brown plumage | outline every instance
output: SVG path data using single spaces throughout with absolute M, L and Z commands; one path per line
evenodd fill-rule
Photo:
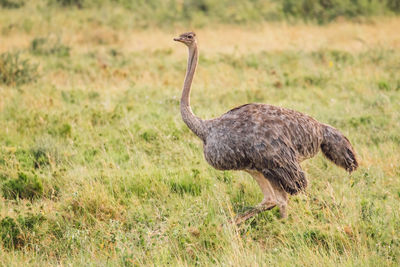
M 286 218 L 287 193 L 296 194 L 307 187 L 307 181 L 305 175 L 300 166 L 300 162 L 317 154 L 320 149 L 328 159 L 350 172 L 354 171 L 358 166 L 354 151 L 348 139 L 336 129 L 330 126 L 319 122 L 309 116 L 296 111 L 266 104 L 252 103 L 240 106 L 229 111 L 218 118 L 207 120 L 203 120 L 195 116 L 190 107 L 190 90 L 198 59 L 198 53 L 196 35 L 192 32 L 187 32 L 174 39 L 187 45 L 189 49 L 188 65 L 181 100 L 181 112 L 183 120 L 192 131 L 203 140 L 205 160 L 216 169 L 225 170 L 244 170 L 251 174 L 259 185 L 264 195 L 263 201 L 254 209 L 238 217 L 235 223 L 240 223 L 247 219 L 264 210 L 270 209 L 277 205 L 280 207 L 281 216 Z

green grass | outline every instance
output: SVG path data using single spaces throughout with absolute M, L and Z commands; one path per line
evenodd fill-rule
M 180 119 L 179 98 L 186 65 L 186 49 L 181 45 L 171 40 L 180 29 L 164 32 L 154 28 L 138 32 L 128 27 L 115 28 L 111 25 L 99 25 L 91 19 L 92 11 L 78 8 L 66 11 L 53 10 L 55 16 L 41 17 L 37 8 L 30 18 L 33 27 L 23 22 L 24 9 L 2 10 L 1 22 L 16 23 L 10 28 L 2 24 L 0 53 L 17 53 L 32 66 L 37 66 L 32 78 L 21 83 L 0 83 L 0 265 L 11 266 L 31 265 L 114 266 L 166 265 L 355 266 L 397 266 L 400 262 L 400 212 L 398 205 L 400 198 L 400 52 L 395 34 L 386 34 L 384 41 L 376 42 L 374 31 L 397 32 L 398 20 L 377 22 L 377 25 L 339 24 L 332 28 L 307 26 L 261 25 L 256 29 L 234 26 L 207 27 L 199 32 L 201 55 L 191 99 L 194 112 L 202 118 L 212 118 L 238 105 L 249 102 L 262 102 L 299 110 L 340 129 L 353 143 L 362 165 L 351 177 L 319 155 L 302 164 L 310 182 L 306 193 L 289 198 L 288 220 L 280 220 L 278 209 L 262 213 L 239 228 L 226 223 L 234 216 L 259 202 L 263 196 L 254 180 L 246 173 L 215 170 L 206 163 L 202 154 L 202 144 Z M 296 33 L 305 40 L 309 31 L 328 42 L 300 45 Z M 271 38 L 263 28 L 284 38 Z M 19 80 L 18 72 L 10 72 L 10 79 Z M 353 44 L 357 37 L 365 43 L 360 47 Z M 272 49 L 263 45 L 275 45 L 280 49 Z

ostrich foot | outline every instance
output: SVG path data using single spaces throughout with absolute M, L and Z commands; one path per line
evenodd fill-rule
M 271 209 L 275 207 L 276 205 L 276 203 L 272 202 L 268 202 L 266 203 L 261 203 L 255 207 L 248 211 L 242 214 L 237 216 L 233 222 L 237 225 L 239 225 L 257 214 Z

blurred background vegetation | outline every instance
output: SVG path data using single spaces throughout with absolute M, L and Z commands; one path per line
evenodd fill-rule
M 323 24 L 339 19 L 359 20 L 374 16 L 392 16 L 400 13 L 400 0 L 394 0 L 251 0 L 247 1 L 235 0 L 39 0 L 35 1 L 19 0 L 0 0 L 0 7 L 7 9 L 20 8 L 29 3 L 34 3 L 41 11 L 48 10 L 44 7 L 55 7 L 84 9 L 116 7 L 129 11 L 131 15 L 121 19 L 131 21 L 135 27 L 147 27 L 153 25 L 167 27 L 182 23 L 189 24 L 199 27 L 214 23 L 236 24 L 269 21 L 280 21 L 284 20 L 313 22 Z

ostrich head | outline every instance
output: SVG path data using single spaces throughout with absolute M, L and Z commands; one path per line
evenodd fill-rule
M 197 35 L 193 32 L 182 33 L 179 37 L 172 39 L 175 41 L 181 42 L 188 46 L 189 47 L 191 47 L 197 43 L 195 36 Z

